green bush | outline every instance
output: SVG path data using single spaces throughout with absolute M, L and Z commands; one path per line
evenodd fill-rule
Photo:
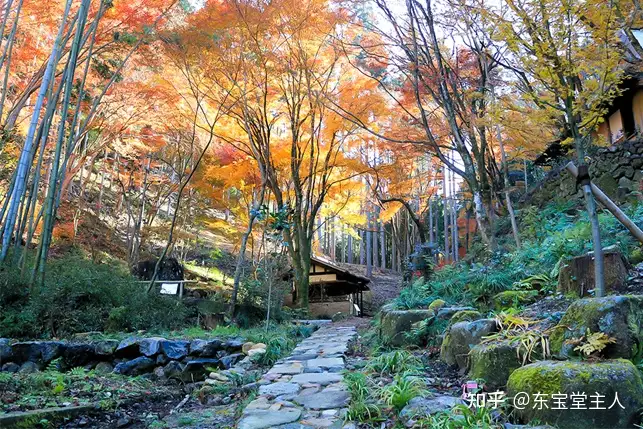
M 78 253 L 48 263 L 44 285 L 29 286 L 20 276 L 15 268 L 6 266 L 0 270 L 0 336 L 31 338 L 54 336 L 62 337 L 81 332 L 101 331 L 163 330 L 179 328 L 185 325 L 189 316 L 189 311 L 181 301 L 155 293 L 146 293 L 146 285 L 137 282 L 122 266 L 107 264 L 95 264 Z
M 575 209 L 571 203 L 561 204 L 550 204 L 542 210 L 530 207 L 521 210 L 519 214 L 521 238 L 523 242 L 520 249 L 515 249 L 508 236 L 499 238 L 499 242 L 508 244 L 492 254 L 485 248 L 470 248 L 468 257 L 457 264 L 444 266 L 427 281 L 419 280 L 403 290 L 395 302 L 399 308 L 421 308 L 435 297 L 439 297 L 449 302 L 472 303 L 489 303 L 491 298 L 498 293 L 514 288 L 529 279 L 549 277 L 552 281 L 539 285 L 542 292 L 552 292 L 560 263 L 592 250 L 592 243 L 590 226 L 586 213 Z M 599 215 L 602 243 L 604 247 L 615 245 L 634 261 L 639 261 L 641 252 L 639 244 L 625 228 L 608 212 L 602 211 Z M 634 205 L 623 210 L 637 224 L 643 224 L 643 205 Z

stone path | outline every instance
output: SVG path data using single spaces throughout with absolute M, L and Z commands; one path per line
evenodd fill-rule
M 356 334 L 355 327 L 336 327 L 326 324 L 298 345 L 290 356 L 276 363 L 260 380 L 259 396 L 247 405 L 237 426 L 238 429 L 282 428 L 287 429 L 333 428 L 354 427 L 351 425 L 344 425 L 343 417 L 350 398 L 345 386 L 342 382 L 343 377 L 341 373 L 344 368 L 344 355 L 347 350 L 348 343 Z

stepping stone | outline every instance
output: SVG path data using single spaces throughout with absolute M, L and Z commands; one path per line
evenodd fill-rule
M 291 379 L 291 383 L 296 383 L 300 384 L 313 383 L 323 385 L 327 385 L 333 383 L 339 382 L 343 379 L 342 375 L 335 373 L 305 373 L 296 375 Z
M 349 405 L 350 396 L 349 392 L 336 390 L 338 391 L 324 391 L 309 395 L 302 396 L 300 395 L 294 398 L 294 402 L 298 403 L 308 409 L 319 410 L 334 409 L 343 407 Z
M 259 394 L 262 395 L 278 396 L 283 395 L 289 395 L 296 394 L 300 389 L 300 385 L 296 383 L 278 382 L 272 384 L 264 385 L 259 387 Z
M 332 358 L 319 358 L 310 360 L 306 363 L 308 368 L 315 367 L 325 368 L 325 369 L 338 367 L 343 368 L 344 366 L 344 359 L 337 357 Z
M 310 425 L 313 427 L 318 428 L 329 428 L 333 426 L 336 422 L 337 421 L 336 419 L 328 418 L 312 418 L 314 419 L 310 419 L 302 420 L 302 423 Z
M 268 374 L 273 374 L 290 375 L 299 374 L 304 371 L 304 365 L 300 362 L 294 361 L 285 364 L 277 365 L 273 366 L 268 372 Z
M 260 410 L 254 411 L 241 419 L 237 426 L 238 429 L 258 429 L 269 428 L 297 421 L 301 415 L 301 410 L 293 408 L 287 408 L 277 411 L 268 411 Z

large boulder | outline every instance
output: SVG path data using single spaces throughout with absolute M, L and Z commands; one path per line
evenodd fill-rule
M 401 346 L 407 343 L 405 334 L 410 331 L 413 324 L 435 316 L 432 310 L 421 309 L 411 310 L 398 310 L 387 305 L 382 308 L 380 316 L 380 323 L 379 336 L 382 342 L 388 345 L 395 346 Z
M 139 339 L 135 337 L 128 337 L 120 342 L 114 352 L 114 355 L 119 358 L 132 358 L 140 355 L 139 344 Z
M 632 363 L 626 360 L 619 359 L 592 363 L 577 361 L 560 362 L 556 361 L 543 361 L 531 364 L 515 370 L 510 376 L 507 386 L 507 391 L 509 398 L 520 396 L 529 399 L 527 406 L 514 406 L 516 415 L 521 421 L 528 422 L 536 421 L 551 424 L 561 429 L 612 428 L 621 428 L 632 427 L 640 422 L 639 412 L 643 409 L 643 384 L 640 373 Z M 574 408 L 573 401 L 582 402 L 582 408 Z M 538 398 L 544 399 L 547 406 L 539 406 Z M 613 403 L 617 394 L 620 405 Z M 509 399 L 510 405 L 519 401 Z
M 12 361 L 20 363 L 30 361 L 42 365 L 46 365 L 53 360 L 61 356 L 65 347 L 64 343 L 57 341 L 28 341 L 26 342 L 20 342 L 12 345 Z
M 99 356 L 103 356 L 108 357 L 113 355 L 115 351 L 119 344 L 119 341 L 115 340 L 111 340 L 103 340 L 94 342 L 94 353 Z
M 594 268 L 594 262 L 593 251 L 586 254 L 574 258 L 562 265 L 559 274 L 557 291 L 566 294 L 571 294 L 580 297 L 589 296 L 588 291 L 595 289 Z M 614 247 L 604 249 L 605 286 L 607 291 L 624 291 L 627 283 L 628 275 L 627 261 L 619 251 Z
M 142 355 L 149 357 L 155 356 L 160 353 L 161 349 L 161 345 L 163 341 L 167 341 L 163 338 L 159 337 L 148 337 L 150 338 L 145 338 L 138 341 L 139 346 L 139 350 Z
M 144 356 L 139 357 L 125 362 L 118 363 L 114 369 L 114 372 L 118 374 L 129 375 L 139 375 L 144 373 L 149 372 L 155 367 L 155 361 L 149 358 Z
M 521 366 L 521 362 L 518 357 L 519 344 L 506 340 L 481 343 L 473 347 L 469 353 L 470 365 L 469 377 L 473 379 L 483 379 L 488 390 L 494 390 L 499 389 L 505 386 L 510 375 L 513 371 Z
M 550 347 L 553 354 L 565 358 L 576 355 L 576 341 L 588 333 L 602 332 L 616 340 L 613 344 L 608 344 L 602 352 L 603 356 L 610 358 L 617 358 L 621 357 L 630 359 L 643 353 L 640 349 L 643 345 L 643 296 L 610 296 L 601 298 L 588 298 L 579 300 L 572 303 L 550 336 Z
M 178 360 L 183 358 L 188 355 L 188 348 L 190 343 L 188 341 L 176 340 L 163 340 L 160 345 L 160 350 L 162 354 L 173 360 Z
M 0 338 L 0 365 L 1 365 L 6 362 L 11 360 L 12 356 L 12 349 L 10 344 L 10 340 L 5 338 Z
M 218 351 L 223 350 L 222 341 L 218 339 L 208 340 L 199 339 L 195 339 L 190 343 L 189 350 L 189 354 L 193 356 L 206 357 L 215 357 Z
M 465 321 L 456 323 L 449 328 L 442 343 L 440 356 L 443 361 L 450 365 L 456 365 L 460 368 L 468 368 L 468 356 L 471 348 L 479 343 L 486 336 L 498 331 L 498 325 L 495 319 L 482 319 L 470 322 Z
M 97 359 L 94 346 L 92 344 L 84 343 L 67 344 L 62 354 L 62 369 L 70 369 L 78 367 L 82 367 Z

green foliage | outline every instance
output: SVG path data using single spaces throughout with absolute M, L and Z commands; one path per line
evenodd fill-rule
M 394 350 L 394 351 L 383 353 L 370 360 L 367 366 L 367 370 L 384 375 L 392 375 L 400 373 L 418 373 L 421 367 L 421 363 L 419 359 L 411 353 L 405 350 Z
M 528 207 L 520 211 L 521 237 L 524 243 L 519 250 L 509 246 L 491 254 L 486 248 L 478 250 L 472 245 L 469 256 L 458 264 L 448 265 L 436 271 L 428 281 L 419 279 L 401 292 L 395 303 L 399 309 L 423 308 L 436 297 L 452 302 L 487 304 L 494 295 L 510 289 L 521 289 L 538 290 L 543 294 L 553 292 L 559 268 L 564 261 L 592 250 L 591 228 L 585 212 L 576 210 L 573 201 L 562 205 L 553 203 L 544 208 Z M 634 261 L 641 259 L 639 245 L 627 230 L 609 212 L 600 212 L 599 217 L 603 246 L 615 245 Z M 636 205 L 623 210 L 636 224 L 643 224 L 643 205 Z
M 368 422 L 375 422 L 384 420 L 380 404 L 376 400 L 376 395 L 372 394 L 375 388 L 369 378 L 364 373 L 358 372 L 346 372 L 344 375 L 344 381 L 351 395 L 351 401 L 346 414 L 345 419 L 349 421 L 355 421 L 363 423 Z
M 442 336 L 449 325 L 451 321 L 433 318 L 429 318 L 413 324 L 410 331 L 404 334 L 408 344 L 412 344 L 423 347 L 424 346 L 439 346 L 442 340 Z
M 20 276 L 17 268 L 7 266 L 0 270 L 0 336 L 21 337 L 67 336 L 77 332 L 98 331 L 125 331 L 159 329 L 174 329 L 187 324 L 189 313 L 183 303 L 173 298 L 154 293 L 146 293 L 145 286 L 135 280 L 122 265 L 96 264 L 79 254 L 73 254 L 64 258 L 50 261 L 47 268 L 45 284 L 41 286 L 35 285 L 30 288 Z
M 406 406 L 411 399 L 425 395 L 427 392 L 424 386 L 424 382 L 414 374 L 402 373 L 394 377 L 393 382 L 383 387 L 380 391 L 380 395 L 387 405 L 391 406 L 399 412 Z
M 501 428 L 502 426 L 494 421 L 491 408 L 484 407 L 476 408 L 470 408 L 464 405 L 457 405 L 450 410 L 438 413 L 429 417 L 428 419 L 422 419 L 417 422 L 415 427 L 431 429 L 492 429 Z
M 411 285 L 403 289 L 402 290 L 399 295 L 393 302 L 396 308 L 404 310 L 409 309 L 422 308 L 428 306 L 433 301 L 432 297 L 428 295 L 424 282 L 424 278 L 420 277 L 414 281 Z

